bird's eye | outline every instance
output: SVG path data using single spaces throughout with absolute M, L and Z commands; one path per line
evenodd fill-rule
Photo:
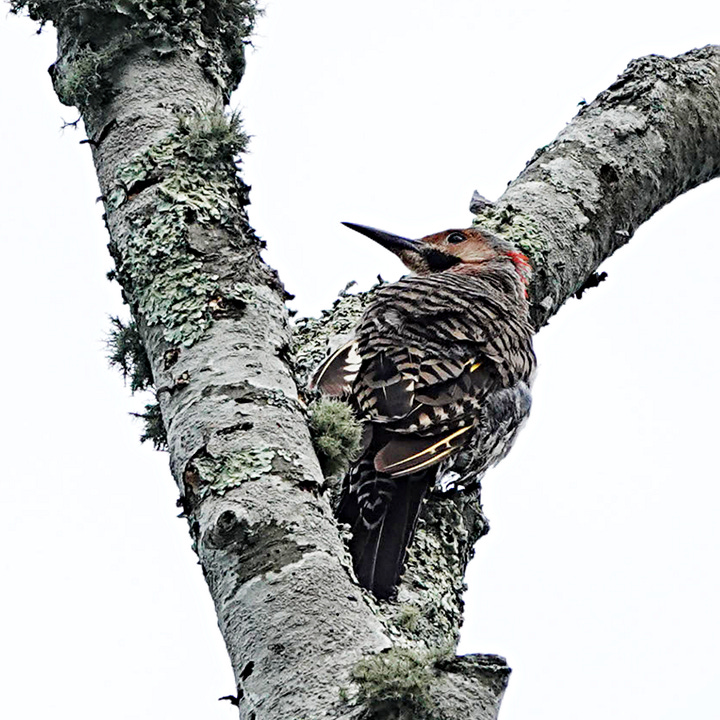
M 454 244 L 462 242 L 466 239 L 463 233 L 459 232 L 452 232 L 446 238 L 448 243 Z

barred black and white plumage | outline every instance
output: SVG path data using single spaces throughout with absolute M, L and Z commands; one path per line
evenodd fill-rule
M 535 366 L 526 294 L 529 266 L 525 257 L 503 240 L 474 229 L 448 231 L 413 241 L 362 226 L 348 225 L 397 253 L 409 268 L 417 273 L 380 288 L 361 320 L 354 340 L 331 355 L 316 373 L 313 383 L 322 391 L 332 395 L 348 395 L 364 425 L 363 454 L 345 477 L 337 518 L 352 527 L 350 548 L 359 582 L 380 597 L 388 597 L 398 583 L 407 546 L 411 540 L 423 498 L 438 476 L 452 468 L 457 486 L 469 486 L 507 453 L 530 409 L 530 385 Z

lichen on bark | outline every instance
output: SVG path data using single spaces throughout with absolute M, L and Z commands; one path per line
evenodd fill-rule
M 236 176 L 233 159 L 245 147 L 246 136 L 241 132 L 238 115 L 225 116 L 217 109 L 183 113 L 178 118 L 177 128 L 156 143 L 142 150 L 118 167 L 106 200 L 109 211 L 118 210 L 137 194 L 155 185 L 158 197 L 152 206 L 131 217 L 131 230 L 122 253 L 114 252 L 117 275 L 134 310 L 141 307 L 146 323 L 164 327 L 164 339 L 172 344 L 193 345 L 211 325 L 214 311 L 220 311 L 229 302 L 238 300 L 240 291 L 233 287 L 221 289 L 217 275 L 207 272 L 202 259 L 191 251 L 189 236 L 191 223 L 233 231 L 242 206 L 246 204 L 247 187 Z
M 193 458 L 186 472 L 186 493 L 192 493 L 192 505 L 195 506 L 209 495 L 223 496 L 234 488 L 269 475 L 277 475 L 295 483 L 299 486 L 321 487 L 312 475 L 303 471 L 302 464 L 299 457 L 281 446 L 264 446 L 237 450 L 231 453 L 211 455 L 205 450 Z M 231 427 L 231 432 L 238 429 Z
M 498 217 L 505 213 L 529 219 L 540 234 L 541 256 L 532 255 L 534 274 L 530 287 L 531 315 L 538 330 L 585 282 L 604 260 L 629 241 L 638 227 L 667 203 L 688 190 L 720 174 L 720 51 L 718 46 L 706 46 L 673 58 L 652 55 L 634 60 L 610 87 L 584 106 L 553 141 L 538 150 L 518 177 L 510 184 L 491 211 Z
M 474 542 L 487 530 L 477 497 L 469 494 L 449 498 L 434 492 L 425 507 L 396 601 L 378 602 L 358 587 L 311 443 L 306 411 L 288 364 L 291 336 L 282 285 L 258 257 L 261 247 L 246 219 L 247 189 L 235 174 L 234 154 L 242 147 L 241 137 L 219 110 L 244 71 L 243 47 L 257 11 L 255 3 L 214 0 L 79 0 L 75 2 L 14 0 L 12 7 L 59 28 L 59 57 L 51 75 L 61 99 L 81 107 L 96 164 L 121 283 L 147 354 L 161 407 L 171 462 L 235 673 L 238 705 L 244 718 L 355 717 L 378 709 L 394 693 L 417 704 L 408 712 L 468 720 L 496 718 L 509 671 L 502 658 L 486 656 L 432 660 L 442 648 L 454 647 L 462 617 L 462 578 Z M 554 142 L 543 148 L 493 208 L 482 211 L 483 223 L 513 239 L 531 258 L 536 273 L 529 289 L 534 319 L 539 328 L 614 249 L 627 241 L 641 221 L 681 192 L 718 174 L 720 161 L 717 47 L 673 59 L 638 60 L 607 92 L 585 108 Z M 323 319 L 296 324 L 294 377 L 302 381 L 330 347 L 349 334 L 371 295 L 345 295 Z M 383 649 L 389 657 L 417 659 L 383 671 Z M 350 707 L 338 695 L 348 685 L 360 703 Z
M 533 218 L 518 211 L 510 205 L 500 208 L 490 205 L 475 214 L 473 225 L 481 229 L 485 229 L 495 234 L 502 236 L 522 250 L 529 260 L 532 266 L 542 266 L 546 252 L 542 231 Z
M 226 101 L 245 70 L 244 47 L 252 33 L 259 10 L 254 0 L 77 0 L 71 3 L 64 0 L 10 0 L 12 12 L 27 11 L 29 16 L 43 25 L 48 22 L 72 32 L 74 46 L 55 68 L 53 76 L 57 93 L 63 104 L 82 106 L 104 100 L 113 92 L 113 75 L 119 62 L 131 49 L 142 46 L 161 58 L 179 52 L 193 53 L 211 81 L 220 88 Z

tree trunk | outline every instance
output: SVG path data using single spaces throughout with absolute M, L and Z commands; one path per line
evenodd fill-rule
M 322 319 L 299 322 L 293 339 L 280 281 L 258 256 L 262 246 L 246 221 L 247 188 L 237 176 L 234 159 L 244 143 L 237 119 L 225 116 L 222 109 L 244 70 L 243 47 L 256 13 L 254 2 L 213 0 L 186 3 L 90 0 L 71 4 L 56 1 L 12 3 L 15 10 L 26 7 L 35 19 L 55 23 L 59 38 L 58 58 L 51 75 L 62 102 L 77 105 L 83 114 L 103 196 L 116 271 L 149 359 L 149 374 L 160 404 L 172 469 L 237 680 L 237 704 L 242 718 L 496 718 L 509 673 L 504 659 L 493 656 L 454 657 L 462 615 L 463 575 L 475 542 L 488 530 L 476 494 L 445 496 L 436 492 L 425 506 L 396 601 L 379 602 L 359 588 L 331 507 L 334 482 L 323 477 L 311 442 L 305 399 L 298 392 L 308 372 L 340 337 L 351 331 L 368 297 L 344 295 Z M 475 201 L 476 222 L 515 241 L 530 257 L 535 273 L 530 289 L 534 322 L 539 329 L 567 298 L 591 284 L 595 269 L 662 205 L 720 172 L 720 48 L 709 47 L 672 59 L 653 56 L 634 61 L 609 89 L 581 110 L 553 143 L 540 150 L 495 204 Z

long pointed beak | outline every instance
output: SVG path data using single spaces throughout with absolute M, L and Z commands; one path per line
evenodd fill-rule
M 418 253 L 422 252 L 422 244 L 417 241 L 412 240 L 395 235 L 370 227 L 346 222 L 341 223 L 351 229 L 373 240 L 385 248 L 396 254 L 406 250 L 410 250 Z

